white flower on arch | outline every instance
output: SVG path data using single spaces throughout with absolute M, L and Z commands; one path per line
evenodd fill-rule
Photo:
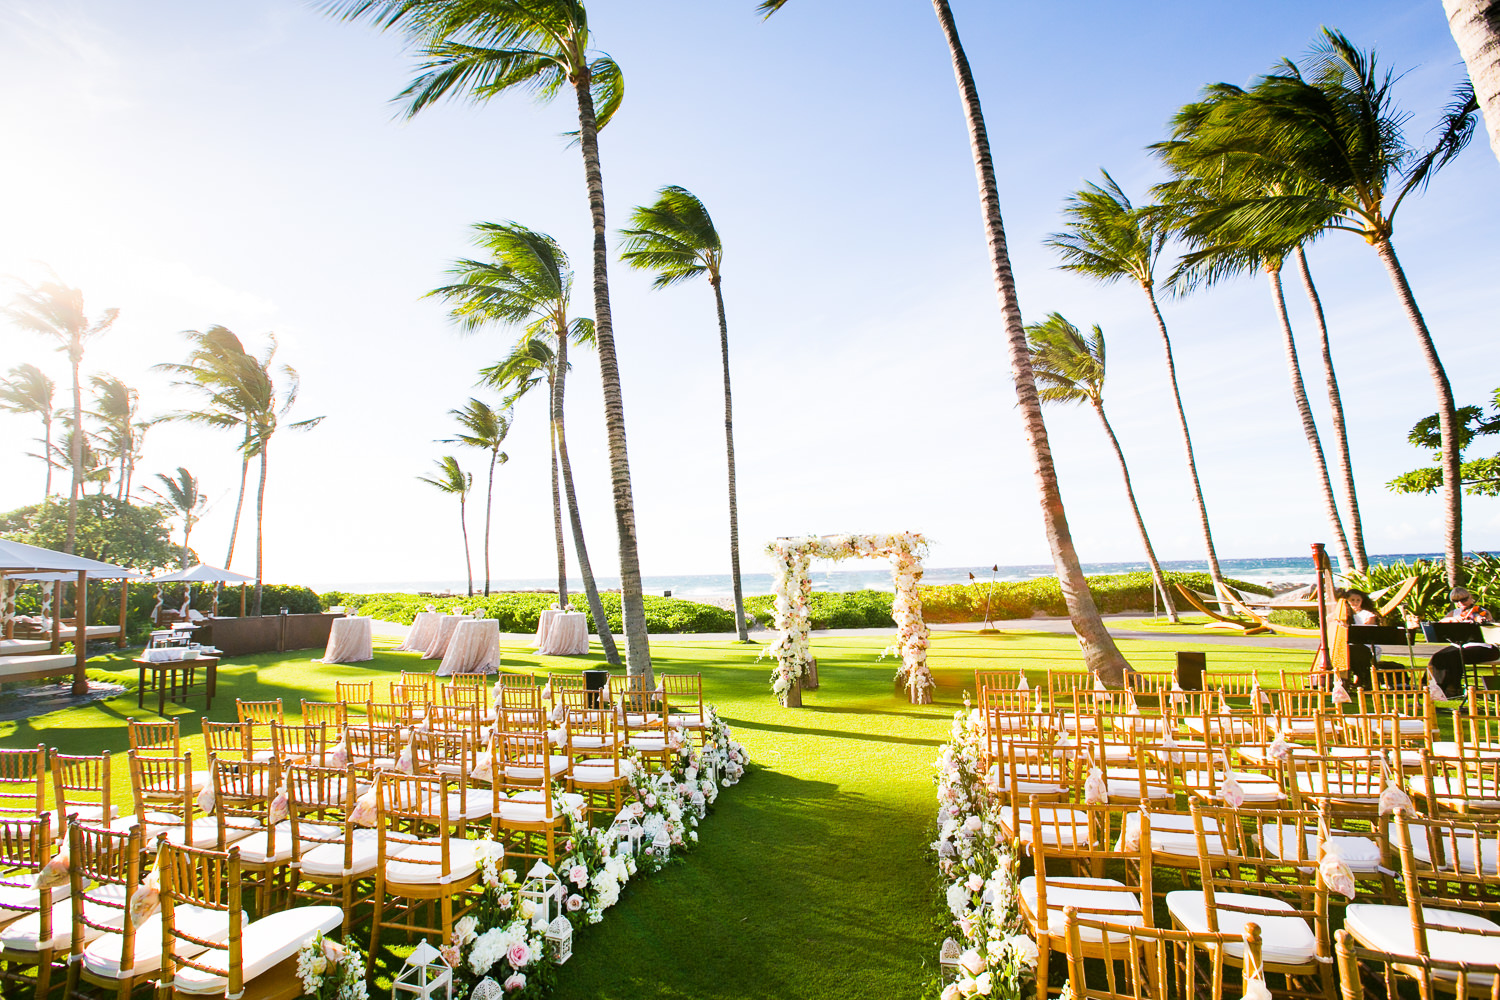
M 902 662 L 896 678 L 907 688 L 912 704 L 929 704 L 935 682 L 926 664 L 929 632 L 923 619 L 918 587 L 923 573 L 922 562 L 929 550 L 926 538 L 917 532 L 889 534 L 845 534 L 775 539 L 765 549 L 774 561 L 774 624 L 780 633 L 766 651 L 778 661 L 772 676 L 772 691 L 784 704 L 788 691 L 808 678 L 811 662 L 809 601 L 812 589 L 809 571 L 810 560 L 890 557 L 895 590 L 892 614 L 899 632 L 882 655 L 900 655 Z

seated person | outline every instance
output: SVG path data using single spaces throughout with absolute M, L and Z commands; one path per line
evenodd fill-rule
M 1454 605 L 1453 609 L 1440 621 L 1445 622 L 1461 622 L 1477 624 L 1491 624 L 1493 619 L 1489 612 L 1476 604 L 1473 595 L 1466 588 L 1458 587 L 1451 590 L 1450 599 Z
M 1461 646 L 1451 645 L 1433 655 L 1429 662 L 1429 675 L 1450 699 L 1463 696 L 1466 665 L 1493 662 L 1500 658 L 1500 648 L 1486 643 L 1470 642 Z M 1473 595 L 1465 588 L 1459 587 L 1452 590 L 1450 597 L 1454 604 L 1453 610 L 1441 621 L 1477 624 L 1488 624 L 1494 621 L 1487 611 L 1475 603 Z
M 1350 624 L 1361 625 L 1376 625 L 1381 624 L 1379 617 L 1375 609 L 1376 605 L 1370 595 L 1360 590 L 1351 588 L 1344 592 L 1344 596 L 1349 604 L 1351 612 Z

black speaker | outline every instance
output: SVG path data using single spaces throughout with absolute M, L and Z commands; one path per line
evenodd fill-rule
M 1180 689 L 1186 691 L 1200 691 L 1204 689 L 1204 676 L 1206 669 L 1206 652 L 1190 652 L 1178 651 L 1176 655 L 1176 666 L 1175 679 Z

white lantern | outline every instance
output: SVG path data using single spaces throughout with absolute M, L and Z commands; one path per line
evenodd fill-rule
M 561 881 L 550 866 L 539 860 L 530 871 L 520 891 L 521 898 L 532 902 L 535 908 L 531 919 L 533 929 L 544 932 L 556 917 L 561 916 L 564 891 Z
M 944 984 L 956 981 L 959 977 L 961 950 L 958 944 L 952 937 L 945 939 L 941 947 L 940 956 L 940 967 L 941 979 Z
M 700 756 L 699 765 L 701 778 L 710 781 L 716 788 L 720 782 L 720 764 L 715 746 L 704 747 Z
M 644 831 L 641 823 L 627 807 L 620 812 L 609 828 L 609 832 L 615 837 L 616 841 L 626 841 L 629 849 L 632 853 L 638 853 L 641 843 L 644 838 Z
M 549 925 L 546 935 L 546 941 L 553 947 L 553 961 L 557 964 L 563 964 L 571 957 L 572 951 L 573 931 L 571 922 L 564 915 L 558 915 Z
M 453 987 L 452 968 L 444 961 L 439 951 L 431 946 L 424 937 L 408 957 L 393 981 L 392 1000 L 451 1000 Z
M 653 838 L 652 845 L 658 855 L 664 855 L 670 853 L 671 843 L 670 836 L 664 826 Z

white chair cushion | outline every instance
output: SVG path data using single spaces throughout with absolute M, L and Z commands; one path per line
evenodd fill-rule
M 1168 731 L 1169 725 L 1167 720 L 1159 717 L 1147 716 L 1131 716 L 1127 715 L 1116 717 L 1113 721 L 1113 727 L 1118 730 L 1127 731 L 1148 735 L 1159 735 Z
M 373 871 L 378 863 L 378 830 L 363 828 L 355 828 L 352 839 L 352 865 L 348 870 L 344 869 L 345 845 L 341 843 L 324 844 L 309 851 L 300 859 L 301 872 L 306 875 L 335 878 L 345 875 L 361 874 Z
M 54 810 L 52 814 L 52 826 L 54 833 L 61 837 L 65 837 L 67 833 L 68 816 L 77 816 L 82 826 L 97 826 L 105 821 L 103 805 L 74 804 L 67 807 L 65 812 L 61 810 Z M 120 816 L 118 806 L 111 804 L 108 819 L 112 822 Z
M 188 828 L 181 825 L 173 825 L 165 829 L 167 841 L 175 845 L 184 845 L 211 849 L 216 847 L 219 833 L 217 819 L 206 816 L 191 821 L 191 844 L 188 845 Z M 227 844 L 232 844 L 248 835 L 249 830 L 227 827 L 225 833 Z
M 295 907 L 271 914 L 244 927 L 242 941 L 241 964 L 243 981 L 247 984 L 295 954 L 320 932 L 329 933 L 341 926 L 344 914 L 340 908 L 332 906 Z M 184 967 L 176 973 L 173 986 L 184 993 L 203 994 L 222 994 L 227 985 L 226 978 Z M 215 949 L 202 955 L 197 960 L 203 964 L 221 968 L 228 964 L 228 949 Z
M 1191 816 L 1175 813 L 1153 813 L 1150 817 L 1151 847 L 1153 854 L 1162 854 L 1193 859 L 1198 857 L 1197 841 Z M 1116 848 L 1127 851 L 1139 850 L 1140 826 L 1140 814 L 1133 811 L 1125 814 L 1121 837 Z M 1207 816 L 1204 820 L 1206 848 L 1212 856 L 1228 856 L 1228 850 L 1219 831 L 1217 820 Z
M 180 822 L 171 814 L 149 811 L 145 815 L 146 822 L 142 830 L 143 843 L 148 844 L 154 841 L 159 834 L 172 828 Z M 132 811 L 109 823 L 109 830 L 128 833 L 133 826 L 140 826 L 139 816 Z
M 451 792 L 448 796 L 448 815 L 450 822 L 456 822 L 460 819 L 473 820 L 489 817 L 492 807 L 492 792 L 486 788 L 471 787 L 464 792 Z
M 584 734 L 577 734 L 570 737 L 571 746 L 576 749 L 593 750 L 602 750 L 610 747 L 618 742 L 618 738 L 610 736 L 600 736 Z
M 39 891 L 28 886 L 0 885 L 0 921 L 10 917 L 35 911 L 39 905 Z M 51 889 L 51 900 L 54 905 L 69 898 L 71 893 L 71 883 L 65 883 Z M 32 876 L 27 875 L 18 877 L 30 881 Z
M 179 904 L 174 907 L 174 923 L 182 931 L 207 941 L 226 941 L 229 936 L 229 915 L 227 911 L 210 910 L 187 904 Z M 161 966 L 163 933 L 161 912 L 152 915 L 137 928 L 133 952 L 133 963 L 129 976 L 156 972 Z M 121 978 L 123 935 L 108 934 L 97 938 L 84 951 L 83 964 L 90 972 L 103 977 Z M 174 954 L 185 957 L 194 957 L 205 949 L 179 939 L 174 945 Z
M 632 772 L 633 765 L 631 761 L 626 760 L 618 762 L 618 774 L 614 763 L 576 763 L 570 776 L 575 785 L 608 786 L 627 779 Z
M 1300 859 L 1297 845 L 1298 829 L 1295 824 L 1262 824 L 1258 836 L 1267 854 L 1276 858 L 1307 860 L 1309 867 L 1319 862 L 1318 835 L 1316 828 L 1305 828 L 1300 832 L 1303 838 Z M 1327 850 L 1342 859 L 1352 871 L 1370 873 L 1378 871 L 1380 866 L 1380 849 L 1377 842 L 1369 838 L 1335 833 L 1328 842 Z
M 242 861 L 252 864 L 279 863 L 291 860 L 293 853 L 293 842 L 290 820 L 279 823 L 275 828 L 275 856 L 267 857 L 270 838 L 266 831 L 254 832 L 234 842 L 234 846 L 238 847 Z M 331 838 L 340 835 L 341 827 L 321 824 L 302 823 L 299 828 L 303 836 L 323 838 Z
M 1239 893 L 1216 892 L 1216 904 L 1231 903 L 1263 912 L 1247 913 L 1236 910 L 1217 909 L 1218 930 L 1222 933 L 1241 935 L 1246 924 L 1252 922 L 1259 924 L 1262 932 L 1262 958 L 1269 965 L 1298 966 L 1314 963 L 1317 959 L 1317 939 L 1307 921 L 1298 916 L 1276 916 L 1277 911 L 1289 911 L 1294 908 L 1282 900 Z M 1166 904 L 1175 921 L 1189 931 L 1204 932 L 1209 931 L 1204 892 L 1197 890 L 1181 890 L 1167 893 Z M 1227 954 L 1243 960 L 1244 944 L 1231 942 L 1225 946 Z
M 1431 755 L 1439 757 L 1474 756 L 1491 759 L 1500 758 L 1500 746 L 1486 742 L 1475 743 L 1465 741 L 1461 754 L 1458 743 L 1451 741 L 1434 741 L 1431 746 Z M 1405 752 L 1412 757 L 1411 763 L 1420 764 L 1420 751 L 1411 750 Z
M 1325 782 L 1323 775 L 1317 773 L 1299 772 L 1296 776 L 1297 785 L 1302 792 L 1313 795 L 1324 795 L 1347 803 L 1376 804 L 1383 788 L 1382 775 L 1374 774 L 1367 780 L 1354 776 L 1336 775 Z
M 1145 788 L 1143 793 L 1140 781 L 1140 772 L 1134 768 L 1106 768 L 1105 773 L 1107 795 L 1112 802 L 1117 800 L 1133 802 L 1143 798 L 1168 801 L 1175 800 L 1175 794 L 1169 786 L 1165 777 L 1157 772 L 1149 771 L 1145 773 Z
M 51 914 L 53 935 L 46 941 L 40 941 L 41 915 L 34 912 L 23 916 L 0 929 L 0 946 L 18 951 L 39 951 L 48 948 L 69 948 L 71 944 L 72 900 L 66 897 L 59 899 L 54 897 Z M 124 909 L 85 902 L 85 911 L 88 919 L 105 926 L 122 926 L 124 918 Z M 123 886 L 106 886 L 95 890 L 94 894 L 104 899 L 125 903 L 126 895 Z M 102 932 L 85 926 L 85 940 L 91 940 Z
M 531 755 L 518 764 L 509 764 L 504 767 L 504 773 L 514 781 L 540 781 L 542 777 L 542 762 Z M 548 759 L 548 777 L 554 777 L 566 772 L 571 762 L 567 755 L 550 755 Z
M 1483 809 L 1500 809 L 1500 799 L 1484 798 L 1485 794 L 1493 795 L 1497 792 L 1495 788 L 1475 780 L 1470 780 L 1465 783 L 1441 775 L 1434 778 L 1429 791 L 1426 775 L 1414 775 L 1410 780 L 1410 786 L 1414 794 L 1435 796 L 1445 808 L 1457 808 L 1462 805 Z
M 1048 877 L 1047 882 L 1047 905 L 1046 924 L 1049 937 L 1062 937 L 1065 906 L 1075 906 L 1083 918 L 1134 926 L 1143 926 L 1140 899 L 1136 894 L 1123 891 L 1124 883 L 1108 878 Z M 1027 909 L 1034 915 L 1038 915 L 1037 879 L 1033 876 L 1022 879 L 1019 888 L 1020 896 Z M 1085 927 L 1081 932 L 1082 941 L 1098 943 L 1102 940 L 1102 933 Z M 1125 940 L 1124 935 L 1115 935 L 1112 940 Z M 1118 887 L 1117 891 L 1100 888 L 1104 886 Z M 1133 908 L 1133 913 L 1118 912 Z
M 1040 843 L 1050 846 L 1077 846 L 1087 843 L 1089 830 L 1086 811 L 1063 808 L 1039 808 L 1039 817 L 1041 821 Z M 1037 842 L 1038 834 L 1033 829 L 1029 809 L 1020 811 L 1017 829 L 1012 830 L 1009 809 L 1001 814 L 1000 826 L 1008 835 L 1028 845 Z
M 668 716 L 668 724 L 675 727 L 702 728 L 705 724 L 702 716 L 695 712 L 693 713 L 674 713 Z
M 545 805 L 540 802 L 530 802 L 511 799 L 501 799 L 498 804 L 493 806 L 491 815 L 499 820 L 502 824 L 509 823 L 535 825 L 549 822 L 545 812 Z M 550 819 L 552 826 L 560 823 L 563 818 L 562 812 L 555 812 Z
M 640 751 L 648 753 L 657 753 L 667 750 L 667 740 L 658 737 L 632 736 L 627 741 L 630 746 Z
M 1476 870 L 1474 840 L 1471 836 L 1451 839 L 1445 838 L 1439 841 L 1440 854 L 1456 849 L 1458 856 L 1457 861 L 1463 872 L 1474 874 Z M 1500 841 L 1488 838 L 1481 838 L 1479 847 L 1484 874 L 1500 874 Z M 1420 831 L 1412 830 L 1412 850 L 1414 860 L 1429 866 L 1434 865 L 1430 840 Z M 1455 859 L 1445 856 L 1443 869 L 1452 870 Z M 1393 828 L 1387 836 L 1393 846 L 1396 842 L 1396 832 Z
M 1500 932 L 1500 924 L 1478 914 L 1427 907 L 1422 909 L 1430 957 L 1439 960 L 1493 965 L 1495 960 L 1496 938 L 1462 933 L 1466 929 Z M 1417 955 L 1411 914 L 1408 907 L 1376 904 L 1351 904 L 1346 908 L 1345 927 L 1355 939 L 1365 946 L 1394 956 L 1413 957 Z M 1491 977 L 1480 974 L 1470 977 L 1471 985 L 1490 985 Z
M 448 838 L 449 870 L 445 876 L 442 871 L 442 841 L 429 839 L 417 844 L 401 845 L 396 852 L 396 859 L 386 861 L 385 875 L 388 883 L 409 884 L 446 884 L 463 880 L 473 875 L 477 867 L 477 842 L 458 838 Z
M 1260 775 L 1248 772 L 1232 772 L 1235 779 L 1240 785 L 1247 803 L 1279 802 L 1286 796 L 1278 783 Z M 1184 771 L 1182 777 L 1185 785 L 1203 795 L 1209 787 L 1211 779 L 1207 771 Z M 1223 776 L 1220 772 L 1213 780 L 1215 788 L 1222 784 Z

